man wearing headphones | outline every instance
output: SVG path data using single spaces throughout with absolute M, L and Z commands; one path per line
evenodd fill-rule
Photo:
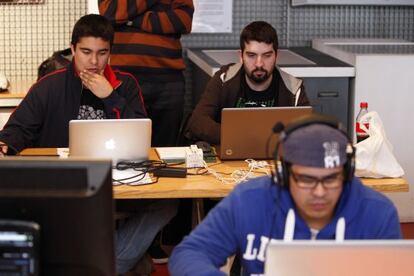
M 226 261 L 227 257 L 237 254 L 240 258 L 245 275 L 258 275 L 264 273 L 265 250 L 270 240 L 282 240 L 288 232 L 292 233 L 294 239 L 397 239 L 401 237 L 398 215 L 395 207 L 385 196 L 363 185 L 359 179 L 354 176 L 354 150 L 345 132 L 340 129 L 339 123 L 324 116 L 313 115 L 290 124 L 280 134 L 280 142 L 275 151 L 275 158 L 278 165 L 274 177 L 258 177 L 237 186 L 233 192 L 216 206 L 196 229 L 176 247 L 170 260 L 169 268 L 172 275 L 224 275 L 219 269 Z M 345 221 L 344 238 L 336 233 L 337 220 Z M 295 220 L 287 219 L 294 214 Z

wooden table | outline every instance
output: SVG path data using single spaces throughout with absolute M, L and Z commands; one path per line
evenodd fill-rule
M 189 175 L 185 178 L 167 178 L 165 177 L 159 178 L 158 183 L 149 185 L 131 186 L 126 185 L 114 186 L 113 190 L 115 199 L 166 198 L 220 198 L 224 197 L 233 190 L 235 184 L 224 184 L 219 181 L 212 175 Z M 380 192 L 409 192 L 409 186 L 404 178 L 389 178 L 375 179 L 361 178 L 362 182 L 366 185 Z M 243 161 L 226 161 L 224 162 L 211 164 L 211 168 L 219 172 L 230 173 L 237 169 L 247 169 L 247 164 Z M 20 154 L 24 156 L 57 156 L 57 149 L 26 149 Z M 150 159 L 158 159 L 154 150 L 150 150 Z
M 2 129 L 8 120 L 10 116 L 14 110 L 21 102 L 25 96 L 30 87 L 35 81 L 29 80 L 19 80 L 21 81 L 10 82 L 10 85 L 7 91 L 0 92 L 0 129 Z
M 175 178 L 165 177 L 159 178 L 157 183 L 149 185 L 133 186 L 123 185 L 114 187 L 114 197 L 118 199 L 145 198 L 221 198 L 227 196 L 234 188 L 236 184 L 223 184 L 212 175 L 189 175 L 185 178 Z M 241 168 L 242 162 L 226 162 L 210 167 L 219 172 L 225 172 L 230 173 L 234 170 Z
M 7 91 L 3 92 L 0 92 L 0 108 L 15 107 L 19 105 L 22 99 L 23 99 L 30 88 L 35 82 L 35 80 L 21 80 L 19 81 L 12 81 L 10 82 L 10 86 Z
M 5 92 L 1 92 L 0 95 L 0 107 L 4 108 L 5 107 L 15 107 L 19 105 L 21 101 L 25 96 L 27 94 L 23 93 L 17 93 Z

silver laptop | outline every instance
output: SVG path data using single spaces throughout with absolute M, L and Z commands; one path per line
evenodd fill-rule
M 311 276 L 350 276 L 395 276 L 393 275 L 403 276 L 414 275 L 414 240 L 355 240 L 353 241 L 345 241 L 340 243 L 333 241 L 305 241 L 279 242 L 270 244 L 267 249 L 265 265 L 265 275 L 302 276 L 302 275 Z
M 107 158 L 112 159 L 114 163 L 123 160 L 133 160 L 140 161 L 147 160 L 151 144 L 151 119 L 106 119 L 104 120 L 71 120 L 69 124 L 69 155 L 77 157 L 88 157 Z
M 277 141 L 277 137 L 273 136 L 269 147 L 269 152 L 266 151 L 266 144 L 268 139 L 272 133 L 272 130 L 275 124 L 280 121 L 285 124 L 299 117 L 312 113 L 312 107 L 308 106 L 306 107 L 278 107 L 256 108 L 225 108 L 222 110 L 220 147 L 220 159 L 224 160 L 231 159 L 244 159 L 248 158 L 261 159 L 271 159 Z

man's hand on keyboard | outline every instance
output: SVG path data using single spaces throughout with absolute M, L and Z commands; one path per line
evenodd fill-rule
M 7 144 L 4 144 L 6 143 L 0 141 L 0 157 L 2 157 L 6 155 L 8 148 Z

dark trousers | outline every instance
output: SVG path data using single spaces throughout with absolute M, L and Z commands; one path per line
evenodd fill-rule
M 169 146 L 175 146 L 176 144 L 177 138 L 183 115 L 185 86 L 184 81 L 170 82 L 153 82 L 139 81 L 140 88 L 141 87 L 148 116 L 152 121 L 152 147 Z
M 115 238 L 116 242 L 115 255 L 116 253 L 116 269 L 118 274 L 125 273 L 133 268 L 137 261 L 141 259 L 151 244 L 156 235 L 176 214 L 178 205 L 178 201 L 173 199 L 166 199 L 162 200 L 116 200 L 116 211 L 128 214 L 127 218 L 118 221 Z

